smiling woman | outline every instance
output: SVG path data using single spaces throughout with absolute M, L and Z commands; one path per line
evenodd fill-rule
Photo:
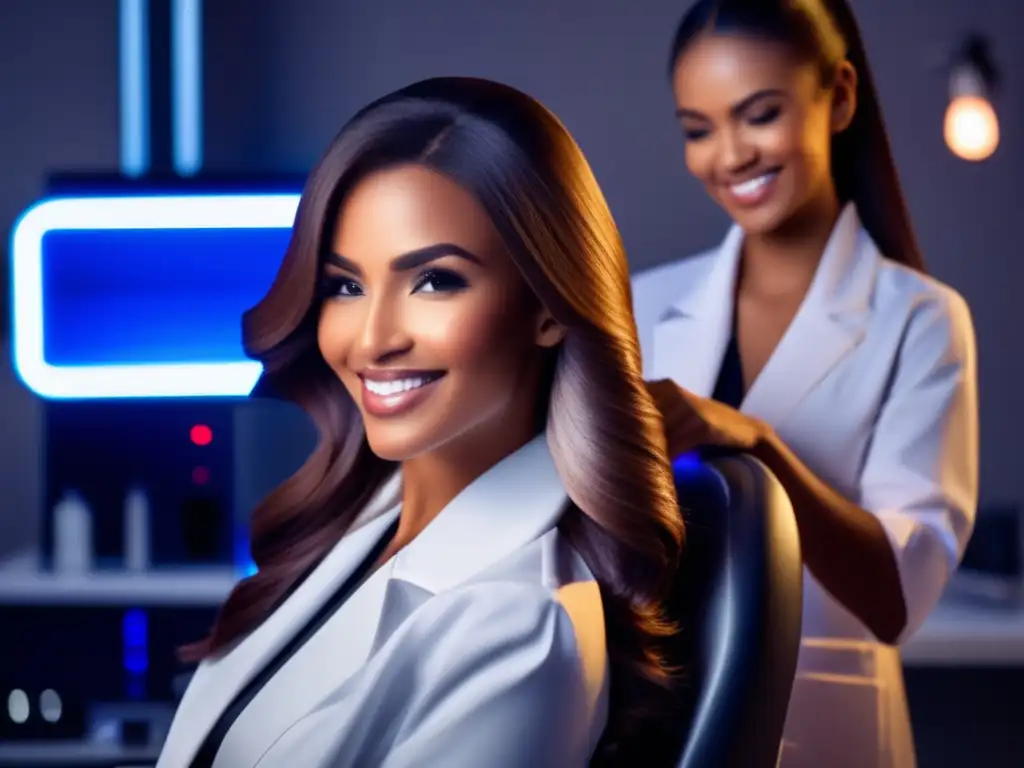
M 648 369 L 674 454 L 705 442 L 753 452 L 778 476 L 793 503 L 809 577 L 804 580 L 803 646 L 785 729 L 783 768 L 912 768 L 915 761 L 898 649 L 934 608 L 971 535 L 978 489 L 977 393 L 974 332 L 968 306 L 953 289 L 927 277 L 899 182 L 864 46 L 848 0 L 697 0 L 681 20 L 671 46 L 670 73 L 675 112 L 683 130 L 687 169 L 734 221 L 721 245 L 704 254 L 654 269 L 634 279 L 634 301 Z
M 289 247 L 270 293 L 243 319 L 246 350 L 265 368 L 261 387 L 302 406 L 318 424 L 322 441 L 305 466 L 254 510 L 251 545 L 258 572 L 233 590 L 208 638 L 187 652 L 201 663 L 171 727 L 159 766 L 308 767 L 410 766 L 571 768 L 639 758 L 674 737 L 674 672 L 658 650 L 673 629 L 662 612 L 684 536 L 660 417 L 642 379 L 624 250 L 606 203 L 578 147 L 553 115 L 521 92 L 483 80 L 448 78 L 420 82 L 366 107 L 341 131 L 307 181 Z
M 323 280 L 325 302 L 319 319 L 319 349 L 361 410 L 371 448 L 382 458 L 406 462 L 406 474 L 417 465 L 416 458 L 443 449 L 446 461 L 467 468 L 496 461 L 533 437 L 538 428 L 534 414 L 545 359 L 536 350 L 554 348 L 566 334 L 531 293 L 483 207 L 466 191 L 444 175 L 412 163 L 378 172 L 358 184 L 342 203 Z M 407 512 L 402 522 L 410 525 L 415 516 Z

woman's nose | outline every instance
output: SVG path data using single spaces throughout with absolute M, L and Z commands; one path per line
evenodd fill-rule
M 744 140 L 741 130 L 727 130 L 721 132 L 721 141 L 719 158 L 721 169 L 725 175 L 730 176 L 740 173 L 756 164 L 757 158 L 757 151 L 754 145 Z
M 401 307 L 388 297 L 380 297 L 366 301 L 366 311 L 362 319 L 362 326 L 360 330 L 358 344 L 361 355 L 369 362 L 377 362 L 407 351 L 413 346 L 412 338 L 406 327 Z

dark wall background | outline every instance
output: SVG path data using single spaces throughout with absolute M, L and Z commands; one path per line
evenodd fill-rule
M 716 243 L 728 224 L 685 173 L 664 70 L 666 49 L 675 22 L 687 3 L 676 0 L 527 0 L 492 2 L 464 0 L 206 0 L 206 158 L 210 170 L 305 171 L 343 121 L 367 101 L 415 79 L 442 74 L 467 74 L 501 79 L 540 98 L 562 118 L 588 155 L 621 227 L 634 269 L 650 266 Z M 973 307 L 979 342 L 982 409 L 982 492 L 985 503 L 1024 502 L 1024 475 L 1017 467 L 1017 437 L 1024 429 L 1024 404 L 1017 394 L 1024 366 L 1020 331 L 1024 318 L 1018 226 L 1024 114 L 1024 51 L 1018 40 L 1024 28 L 1024 4 L 1002 0 L 853 0 L 869 49 L 908 198 L 933 273 L 962 292 Z M 117 160 L 117 12 L 115 0 L 1 0 L 0 5 L 0 230 L 8 231 L 17 214 L 39 194 L 45 171 L 114 168 Z M 1006 79 L 999 103 L 1004 143 L 990 162 L 974 165 L 954 159 L 942 144 L 941 123 L 947 95 L 946 58 L 971 29 L 991 35 Z M 33 543 L 38 528 L 39 418 L 37 403 L 16 382 L 5 354 L 0 361 L 0 551 Z M 6 331 L 6 266 L 2 276 L 3 336 Z

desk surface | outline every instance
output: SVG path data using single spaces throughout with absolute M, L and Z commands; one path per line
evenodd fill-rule
M 988 608 L 958 603 L 944 602 L 939 605 L 922 627 L 902 648 L 903 662 L 909 666 L 1024 666 L 1024 610 Z

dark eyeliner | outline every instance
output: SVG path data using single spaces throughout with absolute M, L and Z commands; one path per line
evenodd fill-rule
M 348 284 L 357 284 L 351 278 L 339 275 L 335 275 L 324 273 L 319 280 L 318 292 L 321 299 L 325 299 L 342 296 L 341 291 L 342 287 Z M 344 295 L 349 297 L 349 294 Z
M 749 122 L 755 125 L 764 125 L 772 122 L 777 119 L 781 112 L 781 108 L 776 106 L 759 113 L 749 119 Z
M 468 287 L 468 281 L 456 272 L 446 269 L 431 268 L 426 270 L 419 275 L 415 281 L 413 291 L 418 292 L 427 284 L 433 282 L 435 285 L 433 293 L 452 293 Z
M 705 128 L 695 129 L 691 129 L 683 128 L 684 138 L 689 141 L 695 141 L 704 138 L 709 134 L 709 130 Z

